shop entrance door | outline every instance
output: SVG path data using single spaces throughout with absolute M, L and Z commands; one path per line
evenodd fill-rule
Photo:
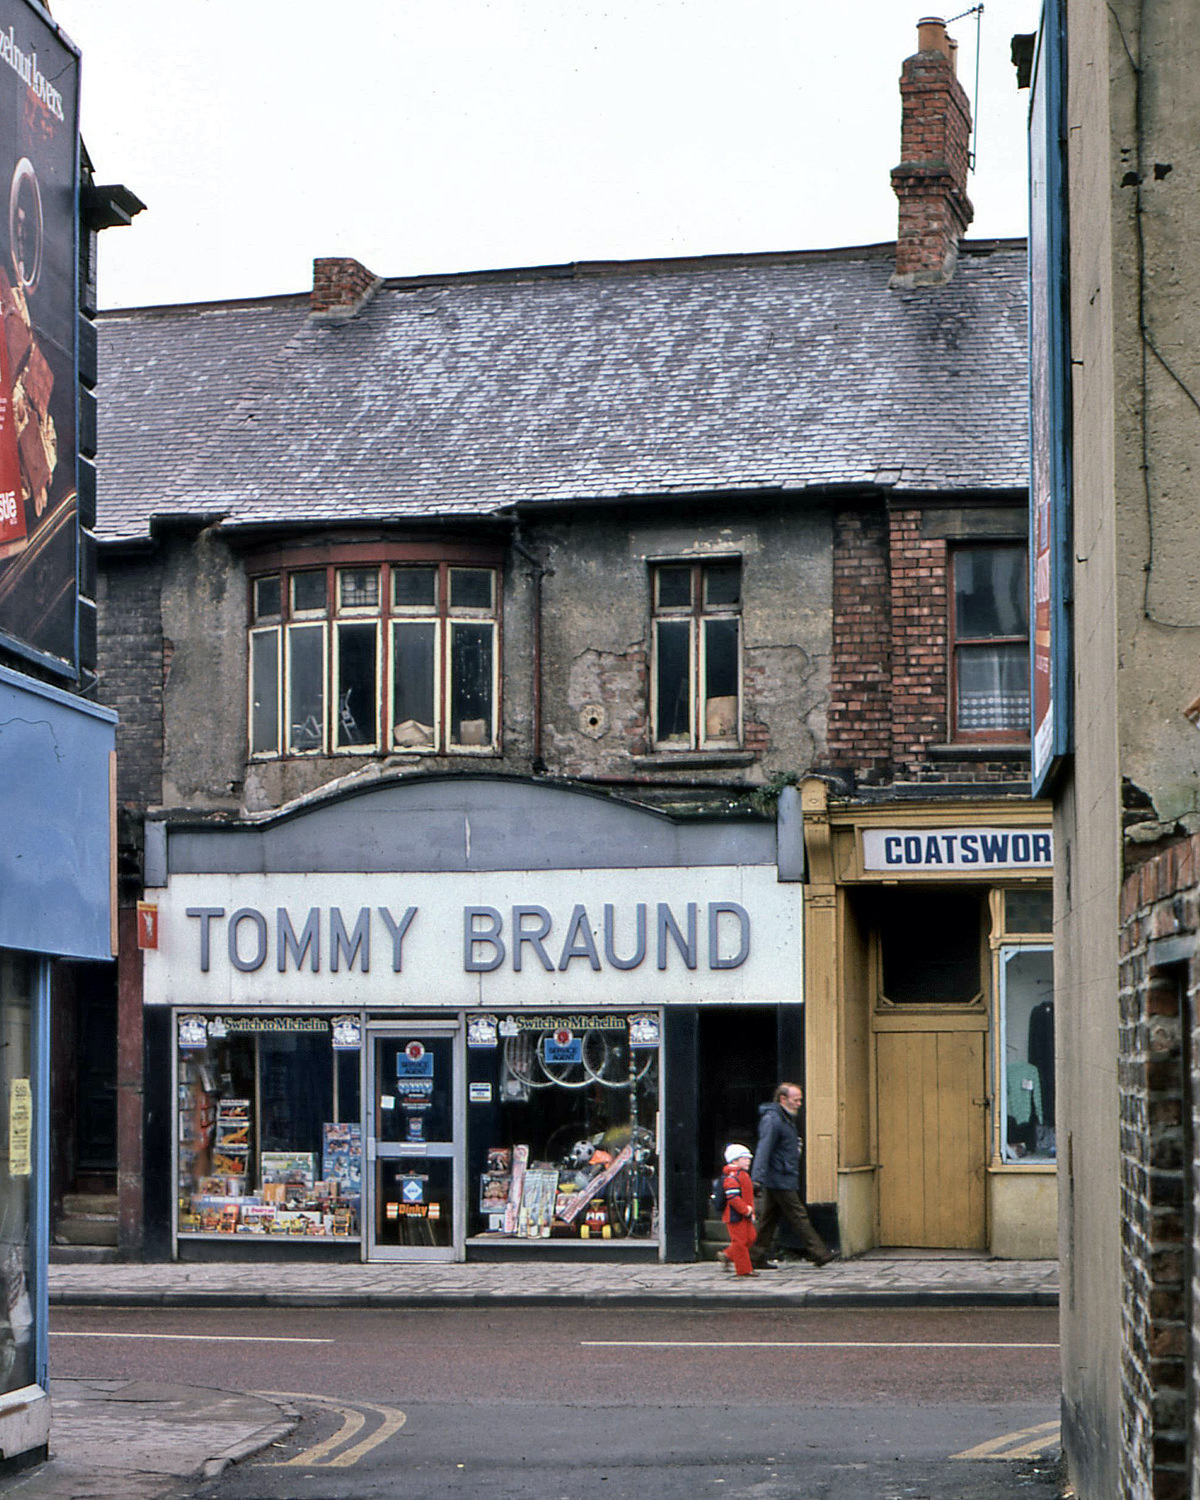
M 981 1249 L 986 1247 L 985 1163 L 986 1153 L 985 1018 L 963 1017 L 960 1029 L 939 1028 L 906 1018 L 893 1030 L 876 1030 L 879 1187 L 879 1244 L 887 1246 Z
M 460 1065 L 458 1028 L 447 1025 L 416 1025 L 403 1029 L 371 1030 L 369 1047 L 368 1198 L 365 1214 L 368 1259 L 376 1260 L 451 1260 L 462 1257 L 462 1107 L 456 1083 Z

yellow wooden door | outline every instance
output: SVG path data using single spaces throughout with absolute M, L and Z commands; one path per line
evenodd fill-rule
M 879 1237 L 881 1245 L 973 1249 L 986 1247 L 985 1161 L 986 1157 L 985 1032 L 974 1030 L 921 1031 L 907 1030 L 877 1032 L 878 1170 Z

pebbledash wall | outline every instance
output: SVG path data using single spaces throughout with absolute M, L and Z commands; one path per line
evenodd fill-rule
M 147 1162 L 147 1215 L 154 1238 L 170 1233 L 177 1255 L 210 1257 L 296 1250 L 376 1259 L 435 1254 L 457 1259 L 543 1252 L 694 1258 L 701 1116 L 698 1013 L 724 1007 L 790 1012 L 798 1029 L 804 976 L 800 820 L 678 820 L 595 793 L 501 776 L 415 780 L 331 796 L 233 828 L 154 822 L 147 829 L 147 890 L 142 912 L 151 1114 L 179 1115 L 172 1152 Z M 338 1219 L 334 1166 L 310 1162 L 319 1184 L 271 1185 L 285 1143 L 266 1137 L 280 1122 L 263 1069 L 241 1088 L 228 1043 L 235 1034 L 305 1037 L 315 1026 L 334 1033 L 334 1125 L 361 1150 L 361 1197 Z M 637 1186 L 633 1202 L 599 1182 L 587 1223 L 580 1214 L 568 1226 L 503 1226 L 505 1202 L 486 1215 L 487 1195 L 522 1156 L 570 1174 L 568 1157 L 589 1142 L 588 1151 L 634 1154 L 614 1187 Z M 198 1096 L 230 1150 L 193 1171 L 186 1160 Z M 443 1042 L 445 1051 L 422 1083 L 406 1075 L 405 1049 L 415 1047 L 417 1067 Z M 292 1051 L 278 1095 L 307 1088 Z M 313 1205 L 333 1192 L 324 1220 Z M 249 1141 L 249 1171 L 237 1158 Z

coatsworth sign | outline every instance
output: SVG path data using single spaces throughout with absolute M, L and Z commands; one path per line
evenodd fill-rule
M 863 868 L 869 871 L 967 872 L 980 875 L 1002 872 L 1053 871 L 1052 833 L 1047 829 L 961 827 L 930 829 L 868 829 L 863 832 Z
M 158 948 L 144 953 L 147 1002 L 186 1005 L 517 1006 L 799 1001 L 802 981 L 802 908 L 798 888 L 777 882 L 774 866 L 464 874 L 176 875 L 158 898 Z

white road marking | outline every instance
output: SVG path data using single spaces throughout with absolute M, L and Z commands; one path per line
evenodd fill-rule
M 949 1456 L 954 1460 L 1011 1460 L 1037 1457 L 1060 1442 L 1060 1424 L 1058 1419 L 996 1438 L 959 1453 Z
M 239 1342 L 300 1344 L 329 1344 L 335 1341 L 331 1338 L 271 1336 L 203 1335 L 166 1333 L 141 1333 L 51 1330 L 50 1337 L 87 1339 L 168 1340 L 223 1343 Z
M 949 1349 L 1026 1350 L 1035 1349 L 1058 1350 L 1058 1342 L 886 1341 L 826 1341 L 706 1340 L 680 1341 L 591 1340 L 579 1342 L 581 1347 L 690 1349 L 695 1348 L 722 1348 L 901 1349 Z

